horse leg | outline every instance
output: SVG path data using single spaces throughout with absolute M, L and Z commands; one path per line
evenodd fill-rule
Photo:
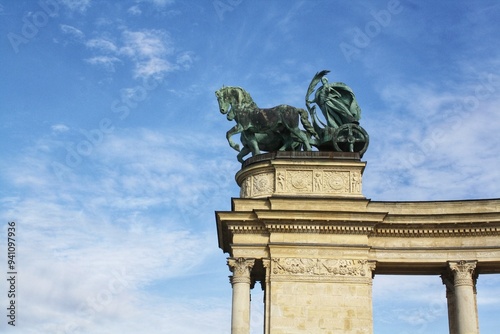
M 292 148 L 292 141 L 291 134 L 287 134 L 289 135 L 282 135 L 283 144 L 279 149 L 279 151 L 285 151 Z
M 259 148 L 257 140 L 254 133 L 247 133 L 246 135 L 246 139 L 253 156 L 257 155 L 261 153 Z
M 226 137 L 230 146 L 231 147 L 237 151 L 240 151 L 239 145 L 233 141 L 231 137 L 234 135 L 243 131 L 243 128 L 238 124 L 237 124 L 226 133 Z
M 289 129 L 296 137 L 300 139 L 300 140 L 305 146 L 307 151 L 311 151 L 312 149 L 308 139 L 306 135 L 303 131 L 298 128 L 289 128 Z
M 247 146 L 244 146 L 239 153 L 238 152 L 237 158 L 240 163 L 242 163 L 244 162 L 243 158 L 248 154 L 252 152 L 251 151 Z

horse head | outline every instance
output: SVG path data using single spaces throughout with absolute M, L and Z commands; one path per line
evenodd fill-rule
M 222 88 L 216 91 L 215 94 L 217 98 L 218 103 L 220 112 L 223 114 L 229 113 L 228 112 L 231 106 L 231 100 L 228 94 L 228 88 L 230 87 L 222 87 Z
M 257 108 L 257 106 L 248 93 L 243 89 L 239 87 L 234 86 L 229 86 L 227 87 L 223 87 L 215 92 L 219 105 L 219 109 L 222 114 L 227 114 L 227 119 L 231 121 L 236 118 L 238 114 L 246 113 L 250 110 Z

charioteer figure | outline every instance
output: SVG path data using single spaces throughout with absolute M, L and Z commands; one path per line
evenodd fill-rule
M 329 83 L 325 75 L 331 71 L 324 70 L 315 74 L 315 76 L 312 80 L 307 93 L 306 100 L 306 105 L 313 116 L 314 118 L 314 106 L 311 108 L 311 103 L 317 104 L 321 110 L 327 122 L 325 126 L 337 128 L 344 124 L 351 123 L 359 124 L 359 121 L 361 117 L 361 110 L 357 102 L 352 89 L 342 82 Z M 315 92 L 314 100 L 309 100 L 309 97 L 314 90 L 314 89 L 320 80 L 322 84 Z
M 312 118 L 313 126 L 318 135 L 316 139 L 312 139 L 311 144 L 320 150 L 325 151 L 359 152 L 361 157 L 367 149 L 369 140 L 368 135 L 364 129 L 358 124 L 361 117 L 361 110 L 358 104 L 352 89 L 342 82 L 329 83 L 326 75 L 331 71 L 323 70 L 315 74 L 308 88 L 305 99 L 306 106 Z M 319 119 L 316 114 L 316 105 L 319 107 L 326 121 L 326 124 Z M 320 81 L 323 84 L 315 90 L 314 99 L 309 99 Z

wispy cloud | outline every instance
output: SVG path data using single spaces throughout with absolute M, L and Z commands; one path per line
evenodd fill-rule
M 166 32 L 162 30 L 156 30 L 145 30 L 137 31 L 125 30 L 123 33 L 123 39 L 124 45 L 121 49 L 121 53 L 125 54 L 131 57 L 141 58 L 151 58 L 163 56 L 172 53 L 170 38 Z
M 58 0 L 58 1 L 72 11 L 85 12 L 91 5 L 92 0 Z
M 66 132 L 69 131 L 69 127 L 64 124 L 55 124 L 51 126 L 52 131 L 58 133 Z
M 109 39 L 101 38 L 94 38 L 89 40 L 85 43 L 88 48 L 94 49 L 97 51 L 108 53 L 116 53 L 118 49 L 114 42 L 110 41 Z
M 173 63 L 168 59 L 174 54 L 174 49 L 168 33 L 163 30 L 155 30 L 157 29 L 135 31 L 126 29 L 122 32 L 117 41 L 113 41 L 108 38 L 102 37 L 94 38 L 89 40 L 84 44 L 97 55 L 86 59 L 87 63 L 104 66 L 109 70 L 115 70 L 114 63 L 121 62 L 131 62 L 133 66 L 133 78 L 146 78 L 152 76 L 161 76 L 169 72 L 182 68 L 189 68 L 193 60 L 193 54 L 190 52 L 185 52 L 177 56 Z
M 94 324 L 105 322 L 107 330 L 114 327 L 118 333 L 140 325 L 137 321 L 129 323 L 131 315 L 150 320 L 152 327 L 167 325 L 185 333 L 197 333 L 207 326 L 215 331 L 221 326 L 219 322 L 227 323 L 228 306 L 215 299 L 211 308 L 187 299 L 177 300 L 173 291 L 170 297 L 157 298 L 150 286 L 173 279 L 194 276 L 218 251 L 214 246 L 212 224 L 194 234 L 190 231 L 195 225 L 199 227 L 197 219 L 212 211 L 221 195 L 234 182 L 222 165 L 214 159 L 207 159 L 203 166 L 198 165 L 198 153 L 186 150 L 196 139 L 178 134 L 167 135 L 147 130 L 132 131 L 122 130 L 108 136 L 78 169 L 74 169 L 64 182 L 52 174 L 50 166 L 52 160 L 61 155 L 57 152 L 65 145 L 57 144 L 55 139 L 40 140 L 36 146 L 24 153 L 16 166 L 2 165 L 2 173 L 12 185 L 27 190 L 22 198 L 15 196 L 1 203 L 4 220 L 22 217 L 17 223 L 23 231 L 23 281 L 33 282 L 18 299 L 30 316 L 28 328 L 40 328 L 49 332 L 75 327 L 85 331 L 100 332 Z M 165 312 L 164 323 L 159 324 L 156 315 L 158 308 Z M 65 125 L 57 124 L 52 128 L 66 131 Z M 192 323 L 187 331 L 182 331 L 185 321 Z M 39 150 L 41 146 L 52 145 L 51 150 Z M 88 167 L 100 173 L 85 173 Z
M 111 72 L 115 72 L 115 64 L 119 63 L 122 61 L 118 58 L 113 56 L 95 56 L 97 57 L 92 57 L 84 60 L 86 61 L 86 62 L 93 65 L 98 65 L 103 67 L 107 70 Z
M 72 26 L 64 24 L 61 24 L 60 26 L 61 30 L 63 33 L 68 35 L 75 39 L 75 40 L 80 41 L 84 39 L 85 35 L 82 31 Z
M 130 8 L 126 11 L 130 14 L 134 15 L 138 15 L 142 14 L 142 11 L 138 5 L 133 5 L 135 6 L 128 7 Z
M 157 6 L 163 7 L 167 5 L 173 4 L 176 1 L 174 0 L 138 0 L 141 2 L 151 3 Z
M 484 166 L 500 164 L 498 149 L 494 143 L 498 141 L 497 130 L 500 126 L 500 117 L 496 111 L 496 107 L 499 103 L 500 81 L 494 72 L 483 74 L 476 68 L 472 76 L 468 68 L 461 76 L 465 79 L 451 87 L 444 87 L 434 83 L 416 84 L 387 84 L 381 91 L 382 98 L 386 100 L 388 108 L 366 118 L 365 122 L 371 137 L 371 146 L 367 155 L 367 160 L 373 154 L 383 156 L 380 164 L 372 164 L 367 172 L 366 185 L 382 199 L 394 198 L 418 200 L 484 197 L 486 193 L 494 197 L 497 190 L 494 181 L 499 175 L 496 168 L 482 168 L 478 173 L 478 160 Z M 374 177 L 372 173 L 383 177 Z M 439 185 L 446 184 L 446 188 Z

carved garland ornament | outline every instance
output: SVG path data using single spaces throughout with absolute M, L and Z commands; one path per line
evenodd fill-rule
M 272 273 L 278 275 L 298 275 L 321 276 L 355 276 L 362 277 L 371 276 L 371 272 L 374 268 L 373 264 L 365 260 L 328 259 L 315 259 L 293 258 L 273 258 Z
M 254 196 L 271 195 L 274 191 L 274 175 L 271 173 L 259 173 L 261 174 L 252 175 L 248 176 L 244 181 L 241 186 L 240 197 L 245 198 Z

